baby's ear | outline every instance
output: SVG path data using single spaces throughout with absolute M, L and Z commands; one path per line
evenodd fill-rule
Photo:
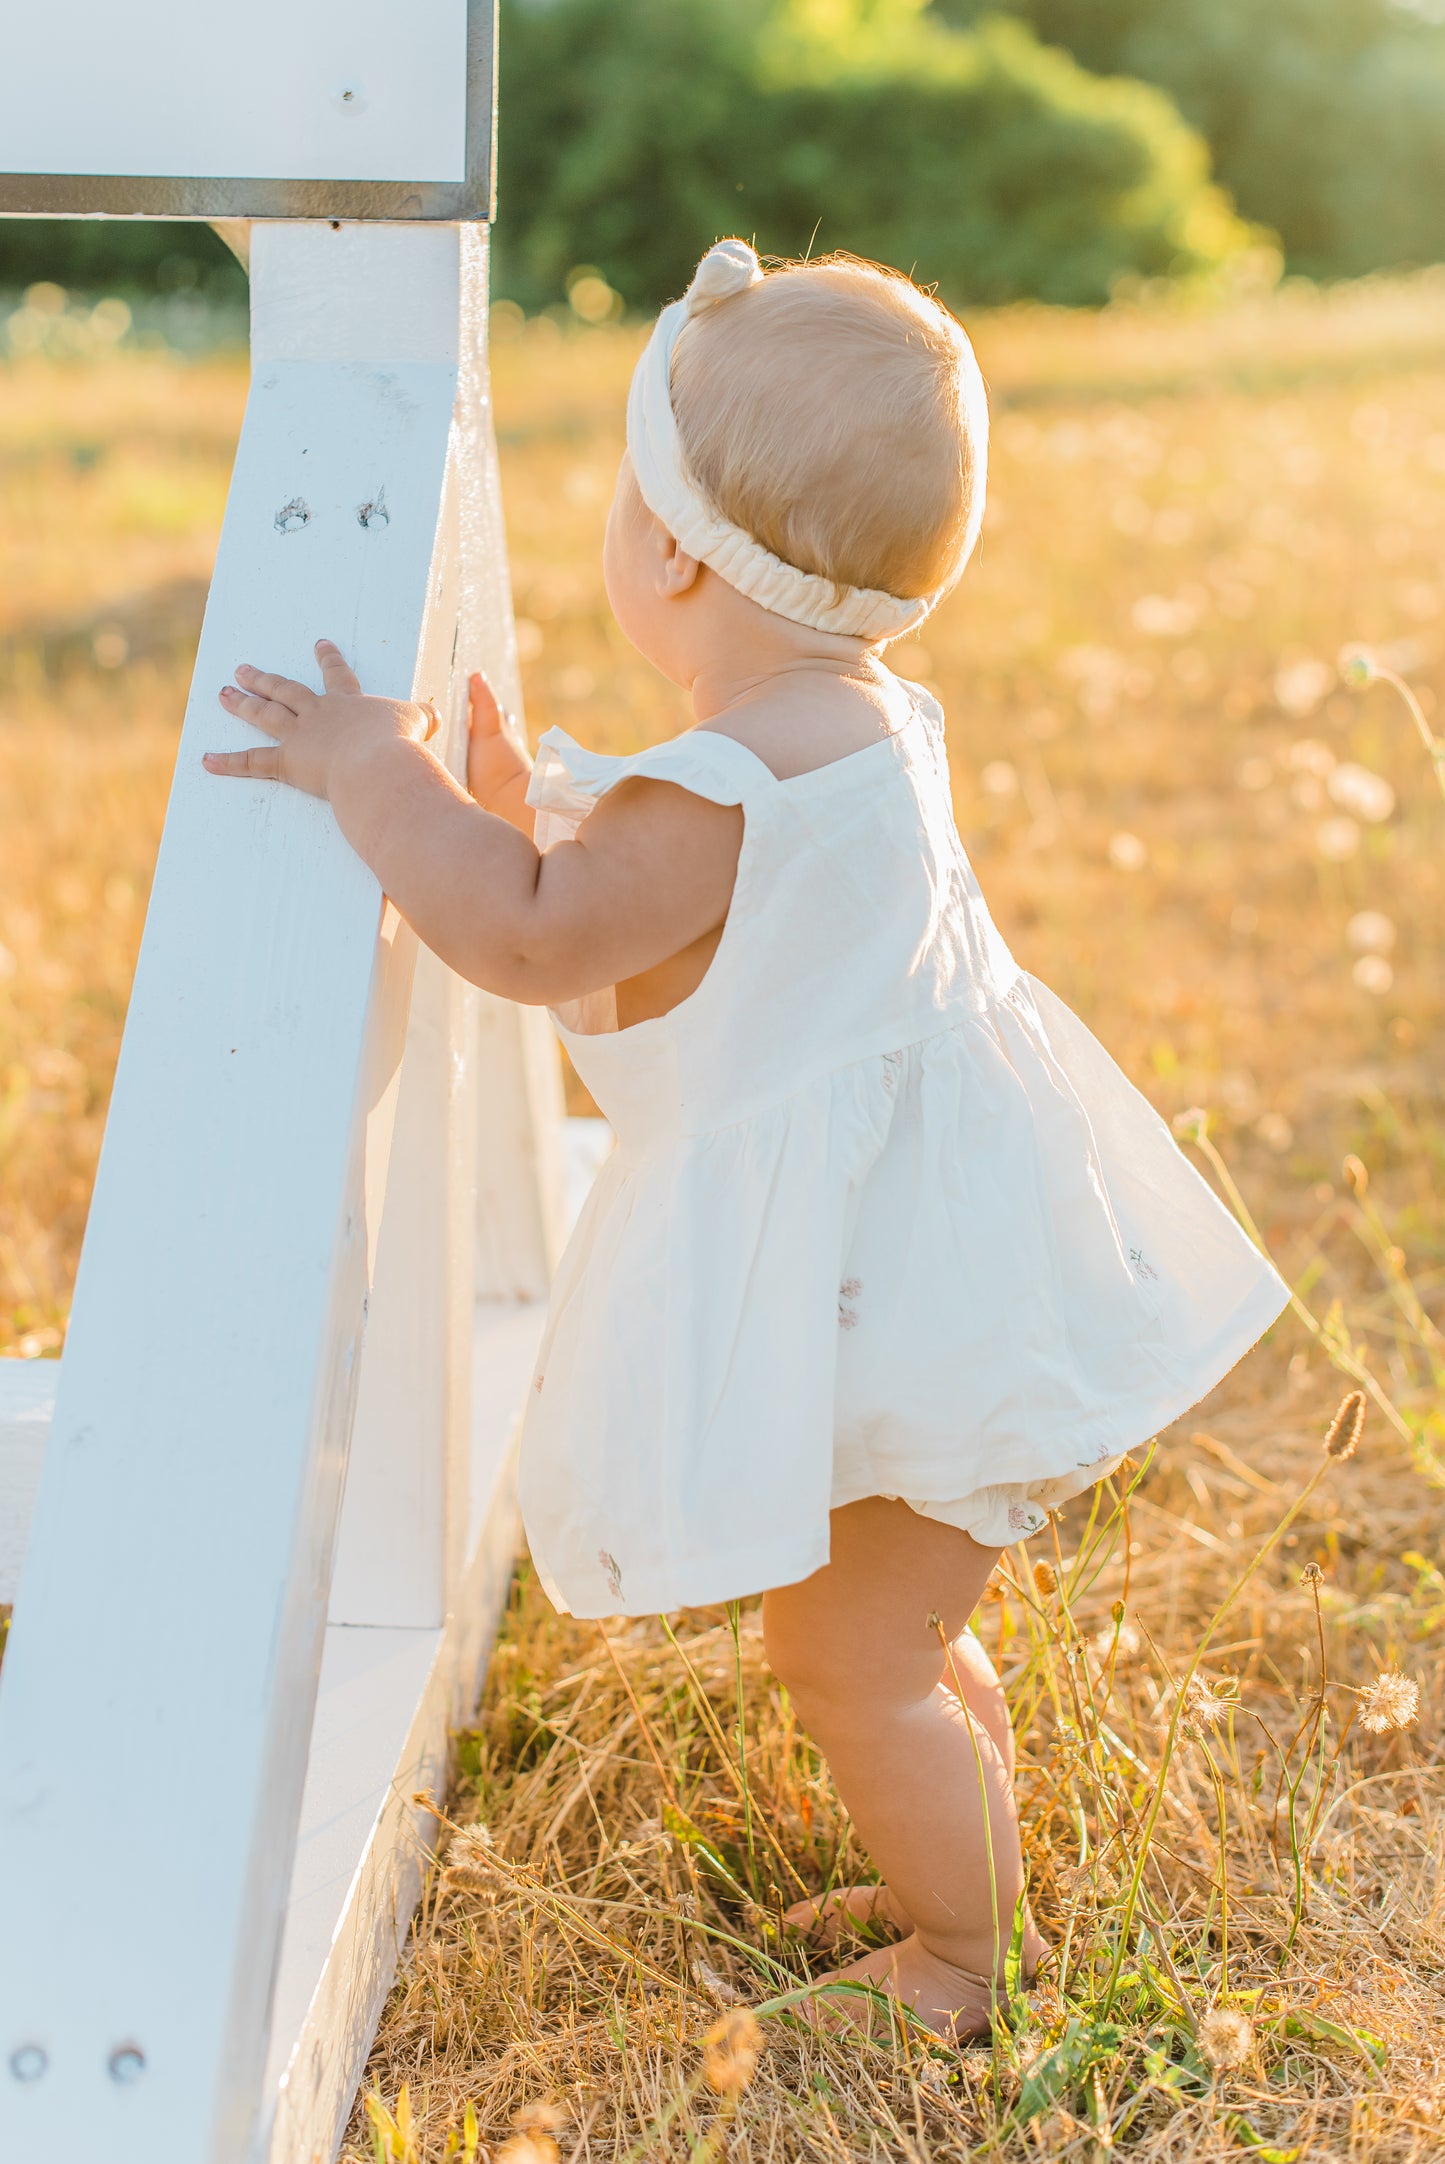
M 677 598 L 691 590 L 696 583 L 701 566 L 699 560 L 681 547 L 674 538 L 668 536 L 660 570 L 659 589 L 664 598 Z

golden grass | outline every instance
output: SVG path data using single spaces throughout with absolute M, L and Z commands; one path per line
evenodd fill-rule
M 1341 686 L 1337 651 L 1355 640 L 1382 648 L 1438 718 L 1445 600 L 1445 296 L 1430 278 L 1318 299 L 1298 292 L 1210 317 L 1154 308 L 1083 320 L 1018 310 L 976 326 L 998 416 L 991 517 L 980 563 L 899 665 L 939 686 L 948 706 L 960 821 L 996 914 L 1021 959 L 1075 1005 L 1167 1115 L 1196 1105 L 1316 1326 L 1287 1320 L 1207 1407 L 1169 1434 L 1130 1497 L 1071 1512 L 981 1612 L 1014 1701 L 1035 1899 L 1059 1959 L 994 2049 L 951 2059 L 919 2040 L 821 2039 L 784 2010 L 764 2016 L 757 2073 L 741 2087 L 709 2083 L 700 2039 L 725 2007 L 786 1997 L 810 1971 L 775 1929 L 779 1901 L 867 1867 L 761 1656 L 753 1612 L 601 1632 L 555 1618 L 523 1568 L 476 1731 L 462 1739 L 443 1860 L 383 2026 L 346 2157 L 832 2158 L 1320 2156 L 1420 2160 L 1442 2153 L 1442 1677 L 1441 1158 L 1441 808 L 1427 760 L 1391 689 Z M 59 1343 L 244 377 L 241 365 L 126 354 L 66 368 L 31 360 L 0 382 L 0 1349 L 47 1353 Z M 538 328 L 497 350 L 497 397 L 530 719 L 621 750 L 679 726 L 681 706 L 622 645 L 603 608 L 596 558 L 636 334 Z M 1343 1380 L 1332 1362 L 1366 1368 L 1381 1393 L 1355 1457 L 1329 1466 L 1275 1546 L 1259 1553 L 1312 1474 Z M 1396 1667 L 1421 1688 L 1419 1725 L 1375 1734 L 1349 1715 L 1355 1693 Z M 1181 1722 L 1173 1718 L 1210 1616 L 1252 1567 L 1205 1655 Z M 1063 1590 L 1041 1595 L 1026 1563 L 1051 1560 Z

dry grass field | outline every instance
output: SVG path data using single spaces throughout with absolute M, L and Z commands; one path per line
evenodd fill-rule
M 821 1965 L 777 1924 L 788 1901 L 864 1870 L 820 1766 L 765 1668 L 752 1609 L 601 1629 L 556 1620 L 523 1565 L 478 1726 L 461 1739 L 441 1854 L 344 2153 L 350 2164 L 446 2159 L 1009 2159 L 1435 2159 L 1445 2152 L 1445 1660 L 1445 1527 L 1442 880 L 1445 804 L 1405 709 L 1389 686 L 1341 683 L 1340 649 L 1364 642 L 1413 684 L 1429 717 L 1445 689 L 1445 290 L 1430 277 L 1318 296 L 1296 291 L 1203 316 L 1155 305 L 1088 319 L 1017 310 L 975 325 L 996 413 L 992 505 L 979 564 L 899 664 L 945 697 L 961 827 L 1006 938 L 1083 1016 L 1166 1114 L 1209 1113 L 1199 1161 L 1236 1188 L 1299 1296 L 1298 1311 L 1127 1479 L 1010 1557 L 978 1619 L 1014 1701 L 1035 1906 L 1054 1955 L 991 2045 L 954 2055 L 907 2029 L 818 2034 L 795 2010 Z M 120 351 L 63 363 L 21 354 L 0 375 L 0 1348 L 42 1358 L 58 1349 L 245 377 L 242 364 Z M 497 343 L 495 381 L 529 718 L 621 750 L 679 727 L 684 715 L 608 624 L 596 563 L 635 334 L 539 324 Z M 1349 1457 L 1321 1448 L 1335 1406 L 1358 1383 L 1367 1394 L 1362 1439 Z

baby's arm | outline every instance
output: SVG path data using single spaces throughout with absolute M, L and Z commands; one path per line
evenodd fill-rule
M 555 1004 L 642 974 L 722 925 L 730 902 L 743 829 L 742 812 L 704 800 L 671 783 L 633 777 L 617 786 L 586 819 L 576 838 L 540 854 L 530 836 L 479 806 L 424 745 L 424 713 L 408 703 L 363 696 L 336 648 L 318 647 L 327 691 L 320 697 L 299 683 L 243 667 L 221 697 L 228 710 L 276 740 L 241 752 L 206 754 L 206 767 L 216 773 L 284 781 L 330 799 L 341 828 L 419 936 L 457 972 L 488 990 L 530 1004 Z

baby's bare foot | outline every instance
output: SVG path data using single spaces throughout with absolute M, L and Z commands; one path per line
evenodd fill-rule
M 891 1947 L 883 1948 L 831 1973 L 823 1982 L 867 1984 L 898 2000 L 929 2028 L 950 2043 L 961 2044 L 989 2034 L 993 2015 L 1003 1996 L 984 1975 L 953 1966 L 932 1953 L 912 1934 Z M 825 1995 L 810 2003 L 817 2023 L 831 2028 L 852 2022 L 872 2034 L 886 2034 L 887 2013 L 862 1993 L 840 1993 Z
M 837 1889 L 827 1895 L 801 1901 L 786 1911 L 784 1921 L 805 1937 L 812 1946 L 831 1949 L 844 1934 L 869 1936 L 884 1928 L 905 1933 L 912 1930 L 912 1922 L 884 1885 L 871 1882 Z

